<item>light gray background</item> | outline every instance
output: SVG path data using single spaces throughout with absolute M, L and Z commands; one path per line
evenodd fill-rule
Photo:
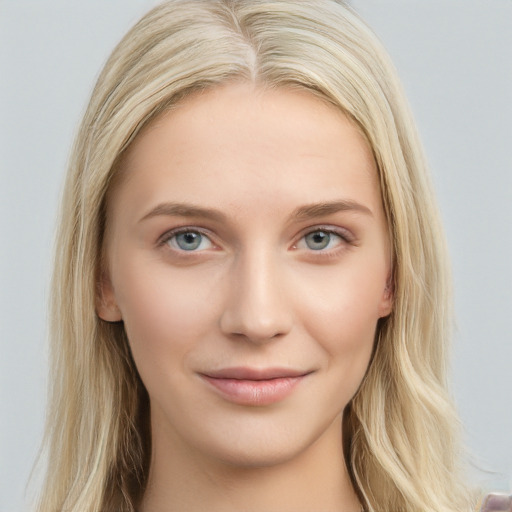
M 512 313 L 512 0 L 352 0 L 352 4 L 375 29 L 394 58 L 416 116 L 432 168 L 451 249 L 454 271 L 458 328 L 453 363 L 453 388 L 475 465 L 490 472 L 476 472 L 473 478 L 487 489 L 510 490 L 512 475 L 512 337 L 509 324 Z M 0 0 L 0 345 L 0 512 L 25 511 L 24 487 L 40 441 L 44 411 L 46 375 L 46 304 L 55 214 L 70 144 L 95 78 L 112 47 L 141 14 L 157 2 L 152 0 Z

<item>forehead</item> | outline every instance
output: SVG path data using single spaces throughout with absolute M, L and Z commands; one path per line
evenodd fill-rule
M 358 127 L 337 108 L 307 91 L 287 88 L 265 89 L 245 82 L 220 86 L 204 92 L 194 94 L 154 120 L 137 136 L 124 157 L 120 169 L 121 180 L 116 184 L 114 196 L 128 193 L 133 201 L 147 201 L 168 200 L 163 196 L 180 194 L 180 199 L 191 199 L 208 203 L 214 202 L 216 197 L 228 203 L 246 203 L 247 199 L 261 194 L 282 202 L 287 198 L 296 198 L 306 203 L 337 198 L 346 193 L 359 195 L 375 207 L 380 202 L 376 166 L 368 144 Z

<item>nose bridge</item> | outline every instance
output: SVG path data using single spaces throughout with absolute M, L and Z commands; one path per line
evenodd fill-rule
M 260 247 L 253 247 L 246 251 L 241 251 L 233 264 L 233 270 L 228 300 L 221 319 L 221 328 L 226 334 L 242 336 L 253 342 L 263 343 L 288 332 L 291 328 L 292 315 L 281 260 L 276 252 L 260 244 Z

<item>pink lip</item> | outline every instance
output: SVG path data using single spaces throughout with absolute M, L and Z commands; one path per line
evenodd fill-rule
M 231 402 L 241 405 L 249 405 L 258 406 L 269 405 L 281 401 L 291 394 L 295 388 L 310 372 L 299 371 L 290 369 L 280 368 L 255 369 L 237 367 L 239 368 L 228 368 L 200 374 L 203 380 L 211 386 L 224 398 Z

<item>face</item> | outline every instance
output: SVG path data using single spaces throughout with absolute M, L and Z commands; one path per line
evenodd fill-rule
M 378 319 L 390 313 L 390 250 L 374 159 L 364 138 L 348 118 L 310 93 L 286 89 L 262 90 L 248 84 L 230 84 L 188 98 L 172 111 L 161 116 L 139 135 L 123 160 L 122 177 L 108 198 L 107 262 L 97 306 L 99 316 L 107 321 L 123 320 L 135 362 L 150 397 L 153 442 L 170 444 L 176 450 L 241 465 L 268 465 L 291 459 L 322 439 L 340 439 L 341 412 L 359 388 L 370 359 Z

